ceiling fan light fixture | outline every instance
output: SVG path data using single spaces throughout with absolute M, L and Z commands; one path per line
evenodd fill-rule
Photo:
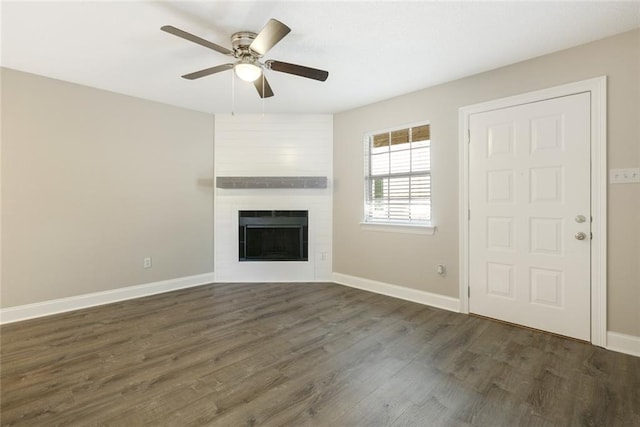
M 236 75 L 242 80 L 248 82 L 253 82 L 261 76 L 262 72 L 261 68 L 250 60 L 242 60 L 236 64 L 234 68 Z

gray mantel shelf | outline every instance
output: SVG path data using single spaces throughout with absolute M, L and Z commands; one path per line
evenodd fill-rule
M 300 176 L 278 177 L 236 177 L 220 176 L 216 178 L 216 187 L 224 189 L 280 189 L 284 188 L 305 189 L 322 189 L 327 188 L 327 176 Z

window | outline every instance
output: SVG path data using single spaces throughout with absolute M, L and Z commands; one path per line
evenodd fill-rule
M 375 223 L 428 225 L 431 217 L 430 134 L 430 124 L 425 123 L 411 127 L 368 134 L 365 139 L 365 207 L 364 222 Z

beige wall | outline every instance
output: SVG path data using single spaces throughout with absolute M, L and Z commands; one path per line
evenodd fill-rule
M 213 116 L 2 68 L 2 166 L 2 241 L 1 308 L 205 273 L 213 272 L 213 203 L 211 181 L 213 174 Z M 145 256 L 153 257 L 152 269 L 142 269 Z
M 640 167 L 640 31 L 636 30 L 610 38 L 441 85 L 358 109 L 337 114 L 334 119 L 334 272 L 390 283 L 453 297 L 458 296 L 458 107 L 604 75 L 608 76 L 608 168 Z M 425 120 L 431 120 L 432 140 L 433 219 L 438 228 L 434 236 L 389 233 L 369 231 L 360 227 L 363 202 L 363 133 L 370 131 Z M 640 337 L 640 184 L 617 185 L 608 186 L 608 329 Z M 442 279 L 435 274 L 435 266 L 444 262 L 448 267 L 448 276 Z

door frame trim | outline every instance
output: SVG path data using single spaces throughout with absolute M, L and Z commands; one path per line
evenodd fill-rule
M 591 344 L 606 347 L 607 341 L 607 203 L 607 83 L 606 76 L 594 78 L 476 104 L 459 108 L 459 266 L 459 296 L 461 313 L 469 313 L 469 148 L 468 144 L 470 115 L 479 113 L 586 92 L 590 92 L 591 102 L 590 108 L 591 114 L 591 206 L 592 222 L 591 227 L 593 235 L 591 242 Z

